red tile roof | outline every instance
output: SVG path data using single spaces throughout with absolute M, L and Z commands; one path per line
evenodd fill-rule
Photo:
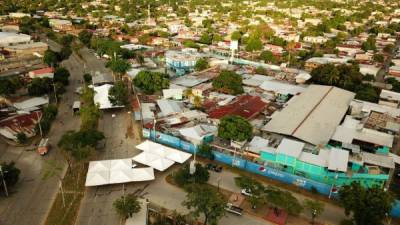
M 54 68 L 50 67 L 45 68 L 31 71 L 29 72 L 33 75 L 39 75 L 49 73 L 54 73 Z
M 210 111 L 209 116 L 210 118 L 219 119 L 225 116 L 226 115 L 236 115 L 249 119 L 253 118 L 263 111 L 267 105 L 267 103 L 263 102 L 259 96 L 244 95 L 237 97 L 237 100 L 232 103 L 225 106 L 220 107 Z

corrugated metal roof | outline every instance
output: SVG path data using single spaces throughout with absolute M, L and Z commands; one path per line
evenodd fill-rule
M 352 99 L 354 98 L 355 94 L 345 90 L 330 86 L 314 85 L 310 85 L 307 90 L 300 95 L 295 97 L 282 111 L 274 113 L 271 121 L 264 126 L 263 130 L 270 132 L 278 133 L 292 136 L 315 145 L 325 144 L 329 141 L 346 112 Z
M 305 143 L 300 142 L 284 138 L 281 142 L 277 148 L 277 153 L 282 154 L 296 158 L 298 158 L 302 152 L 303 149 L 305 145 Z
M 328 169 L 330 170 L 337 171 L 346 172 L 347 170 L 347 166 L 349 158 L 349 153 L 348 151 L 335 148 L 331 148 L 333 149 L 330 149 L 328 165 Z

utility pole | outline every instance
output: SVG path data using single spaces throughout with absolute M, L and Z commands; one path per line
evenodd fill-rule
M 41 124 L 41 117 L 39 118 L 37 110 L 36 113 L 35 111 L 38 122 L 39 129 L 41 137 L 43 137 L 43 134 Z
M 9 196 L 6 182 L 4 178 L 4 173 L 2 169 L 2 167 L 0 164 L 0 174 L 2 178 L 2 182 L 4 187 L 5 193 L 7 197 Z

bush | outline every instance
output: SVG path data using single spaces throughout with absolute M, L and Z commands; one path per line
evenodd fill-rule
M 196 166 L 196 170 L 194 174 L 192 176 L 190 173 L 190 169 L 189 164 L 185 165 L 176 172 L 175 173 L 173 177 L 176 184 L 181 187 L 184 187 L 190 184 L 203 184 L 207 182 L 209 178 L 209 173 L 207 169 L 200 164 L 198 163 L 194 166 Z
M 26 143 L 28 139 L 25 133 L 21 132 L 17 134 L 17 139 L 18 143 L 23 144 L 25 144 Z

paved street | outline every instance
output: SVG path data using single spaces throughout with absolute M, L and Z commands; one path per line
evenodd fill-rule
M 58 115 L 52 126 L 52 128 L 48 136 L 53 147 L 47 156 L 42 157 L 37 154 L 35 150 L 35 146 L 20 147 L 9 146 L 0 140 L 0 161 L 15 161 L 17 166 L 21 171 L 20 180 L 12 192 L 9 198 L 0 197 L 0 224 L 11 225 L 39 224 L 43 223 L 54 199 L 58 188 L 58 181 L 55 177 L 47 180 L 42 180 L 41 176 L 44 161 L 52 159 L 63 161 L 62 157 L 58 152 L 57 143 L 63 133 L 68 130 L 79 128 L 79 117 L 73 116 L 71 110 L 71 106 L 73 101 L 76 97 L 73 92 L 80 84 L 79 80 L 82 76 L 82 68 L 79 67 L 79 62 L 73 57 L 63 63 L 71 73 L 70 82 L 66 92 L 60 102 Z

